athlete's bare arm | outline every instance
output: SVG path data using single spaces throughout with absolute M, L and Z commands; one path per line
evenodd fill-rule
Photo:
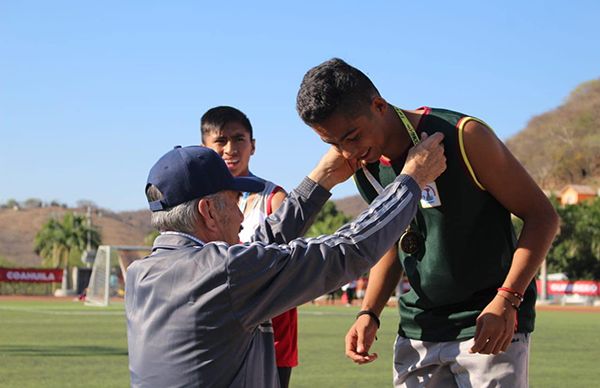
M 476 177 L 486 190 L 500 202 L 504 207 L 524 221 L 524 225 L 513 258 L 513 262 L 503 285 L 522 294 L 537 272 L 540 265 L 544 259 L 557 232 L 559 221 L 556 213 L 548 199 L 522 166 L 490 129 L 477 121 L 471 121 L 465 125 L 463 138 L 467 155 Z M 496 354 L 507 349 L 511 342 L 517 312 L 502 295 L 497 295 L 478 317 L 474 345 L 470 351 L 486 354 Z
M 379 316 L 385 305 L 399 281 L 402 273 L 402 267 L 398 257 L 397 247 L 395 246 L 385 254 L 375 266 L 371 268 L 366 292 L 362 303 L 361 310 L 369 310 Z M 361 315 L 354 323 L 348 332 L 345 338 L 345 352 L 347 357 L 358 364 L 364 364 L 374 361 L 377 357 L 377 353 L 369 354 L 369 350 L 374 341 L 378 327 L 374 320 L 368 315 Z

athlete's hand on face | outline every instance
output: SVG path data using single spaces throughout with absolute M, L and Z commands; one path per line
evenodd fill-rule
M 344 159 L 341 153 L 332 146 L 323 156 L 314 170 L 310 173 L 308 177 L 328 190 L 329 190 L 336 185 L 348 179 L 360 166 L 359 160 L 350 160 Z
M 377 324 L 367 315 L 360 315 L 348 332 L 345 338 L 345 355 L 357 364 L 364 364 L 369 363 L 377 359 L 378 357 L 377 353 L 368 354 L 368 352 L 376 337 L 376 333 L 378 329 Z
M 409 175 L 413 178 L 422 189 L 427 184 L 432 182 L 446 170 L 446 159 L 444 153 L 444 147 L 442 141 L 444 136 L 441 132 L 437 132 L 430 136 L 425 133 L 421 133 L 421 142 L 410 149 L 405 163 L 401 173 Z
M 474 339 L 474 344 L 470 350 L 471 353 L 492 354 L 497 354 L 505 351 L 510 346 L 516 327 L 516 311 L 501 295 L 497 295 L 486 307 L 478 317 L 476 321 L 476 331 Z

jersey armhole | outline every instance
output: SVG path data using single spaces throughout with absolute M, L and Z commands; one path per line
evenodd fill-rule
M 280 191 L 283 191 L 283 188 L 280 186 L 276 186 L 273 190 L 269 195 L 267 199 L 266 215 L 268 216 L 271 215 L 272 211 L 273 211 L 272 206 L 272 200 L 275 194 Z
M 486 191 L 485 187 L 483 186 L 477 178 L 476 175 L 468 158 L 465 147 L 463 138 L 464 130 L 465 125 L 470 121 L 475 121 L 489 128 L 490 128 L 486 123 L 481 120 L 474 117 L 466 116 L 459 120 L 456 126 L 458 130 L 458 137 L 460 150 L 463 161 L 465 165 L 469 172 L 469 174 L 473 181 L 476 186 L 482 191 Z

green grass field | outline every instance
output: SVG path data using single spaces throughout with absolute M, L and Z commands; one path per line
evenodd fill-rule
M 0 387 L 128 387 L 126 332 L 123 304 L 114 304 L 107 308 L 84 307 L 81 303 L 70 302 L 9 301 L 1 300 L 0 305 Z M 395 308 L 387 308 L 382 315 L 382 327 L 373 350 L 379 353 L 379 359 L 372 364 L 361 366 L 354 365 L 343 355 L 343 338 L 357 311 L 357 307 L 307 305 L 299 309 L 300 366 L 294 369 L 291 387 L 352 387 L 357 386 L 386 387 L 391 385 L 391 367 L 392 347 L 398 319 Z M 530 381 L 532 387 L 561 387 L 570 386 L 585 387 L 600 386 L 600 377 L 597 362 L 600 357 L 600 314 L 568 311 L 540 311 L 532 345 Z

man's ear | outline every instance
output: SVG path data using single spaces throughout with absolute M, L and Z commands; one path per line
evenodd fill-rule
M 375 113 L 381 115 L 385 114 L 388 108 L 388 104 L 387 101 L 380 96 L 375 96 L 372 101 L 371 104 L 371 110 Z
M 251 151 L 251 155 L 254 155 L 256 148 L 256 142 L 254 138 L 252 140 L 251 138 L 251 143 L 252 147 Z
M 204 223 L 208 230 L 215 230 L 217 225 L 216 219 L 214 216 L 214 209 L 210 200 L 205 198 L 201 198 L 198 203 L 198 211 L 202 218 Z

